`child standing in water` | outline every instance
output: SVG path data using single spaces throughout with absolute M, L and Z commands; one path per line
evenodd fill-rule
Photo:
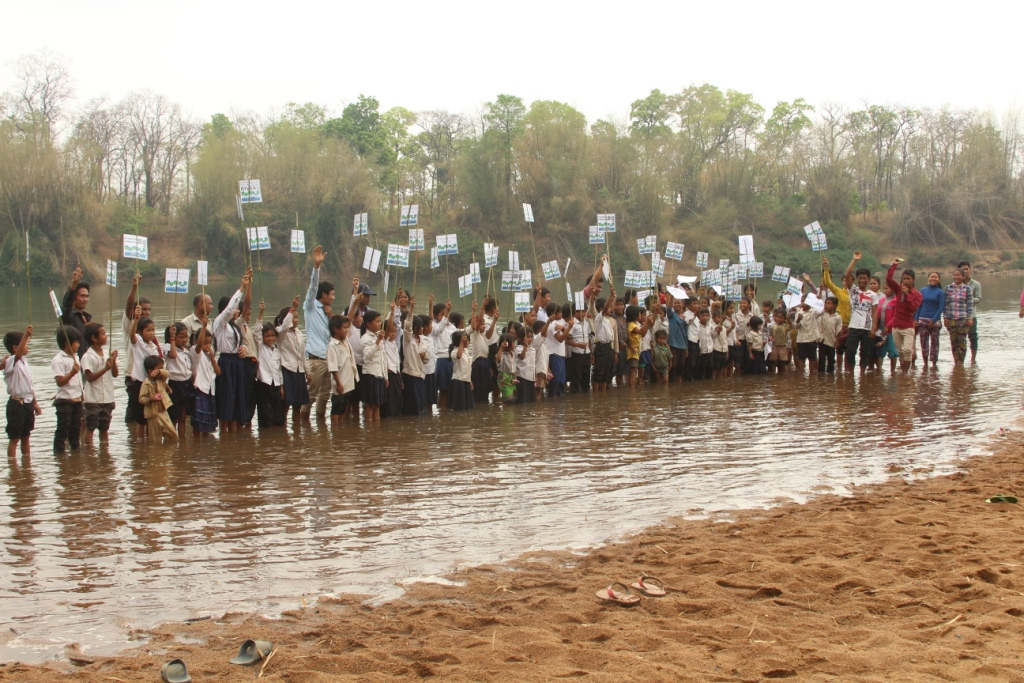
M 367 422 L 380 419 L 380 407 L 386 401 L 387 377 L 387 367 L 382 346 L 385 334 L 381 328 L 382 322 L 379 312 L 368 309 L 364 314 L 361 341 L 363 352 L 363 374 L 360 383 L 361 396 L 364 407 L 364 417 Z
M 334 427 L 340 426 L 350 403 L 350 394 L 355 390 L 357 369 L 351 347 L 347 341 L 351 324 L 349 318 L 335 314 L 329 321 L 329 329 L 331 337 L 327 352 L 327 362 L 331 380 L 331 422 Z
M 83 406 L 86 430 L 85 439 L 87 444 L 92 444 L 93 431 L 99 430 L 99 438 L 101 442 L 108 442 L 108 432 L 114 408 L 114 378 L 118 376 L 117 349 L 105 355 L 107 337 L 104 326 L 98 323 L 89 322 L 85 327 L 84 334 L 89 347 L 81 359 L 84 377 L 83 396 Z
M 12 331 L 5 334 L 3 339 L 4 347 L 11 355 L 4 360 L 3 367 L 4 379 L 9 397 L 6 408 L 6 431 L 9 441 L 7 451 L 9 460 L 15 458 L 19 445 L 23 458 L 29 458 L 31 454 L 30 443 L 30 433 L 34 428 L 36 416 L 42 413 L 34 392 L 33 380 L 25 357 L 29 353 L 28 344 L 33 334 L 33 328 L 30 324 L 23 332 Z
M 453 375 L 449 392 L 449 405 L 453 411 L 463 411 L 472 409 L 474 405 L 474 399 L 472 377 L 472 359 L 469 351 L 470 339 L 466 332 L 461 330 L 453 333 L 450 354 L 453 364 Z
M 533 337 L 533 330 L 524 325 L 520 325 L 517 329 L 517 344 L 515 348 L 516 364 L 516 370 L 518 382 L 517 403 L 532 403 L 536 401 L 534 383 L 536 375 L 535 370 L 535 361 L 536 355 L 532 347 Z
M 67 325 L 57 330 L 56 339 L 58 346 L 61 350 L 51 361 L 51 366 L 58 389 L 54 403 L 57 418 L 54 436 L 53 450 L 54 454 L 64 454 L 66 441 L 72 450 L 78 450 L 80 443 L 81 422 L 83 413 L 83 389 L 78 358 L 78 351 L 82 336 L 77 328 Z
M 192 350 L 193 373 L 193 383 L 195 391 L 195 399 L 192 418 L 193 433 L 197 437 L 215 432 L 217 427 L 215 391 L 216 393 L 216 379 L 221 371 L 213 349 L 213 337 L 207 330 L 205 324 L 197 330 L 195 343 Z
M 192 415 L 194 408 L 195 393 L 193 381 L 193 357 L 188 348 L 188 329 L 184 323 L 179 322 L 168 327 L 165 333 L 166 344 L 163 348 L 166 368 L 169 374 L 168 384 L 173 396 L 173 404 L 168 412 L 171 420 L 177 427 L 179 439 L 185 436 L 187 418 Z
M 756 316 L 752 316 L 747 324 L 748 330 L 746 339 L 747 345 L 747 365 L 745 369 L 745 374 L 764 374 L 767 372 L 765 364 L 764 345 L 762 330 L 763 323 L 760 317 Z
M 178 433 L 169 416 L 168 411 L 172 404 L 166 382 L 170 374 L 164 369 L 164 362 L 162 358 L 155 356 L 149 356 L 144 359 L 144 366 L 147 376 L 140 389 L 139 400 L 143 406 L 149 435 L 154 441 L 162 434 L 165 441 L 179 442 Z

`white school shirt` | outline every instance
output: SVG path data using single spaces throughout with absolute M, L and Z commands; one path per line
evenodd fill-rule
M 598 313 L 594 318 L 595 334 L 595 343 L 605 343 L 609 344 L 613 343 L 615 335 L 615 322 L 610 316 L 606 316 L 602 313 Z
M 581 348 L 574 346 L 570 347 L 572 353 L 581 355 L 589 353 L 591 323 L 586 317 L 581 324 L 578 320 L 572 327 L 569 334 L 573 342 L 584 344 L 586 348 Z
M 547 348 L 543 338 L 535 334 L 532 343 L 535 355 L 535 374 L 542 374 L 547 375 L 549 368 L 549 356 Z
M 334 375 L 335 371 L 339 373 L 342 386 L 342 394 L 354 391 L 356 383 L 356 366 L 350 345 L 345 341 L 332 338 L 328 344 L 327 351 L 327 367 L 330 374 L 331 396 L 339 395 Z
M 449 358 L 449 351 L 451 343 L 451 337 L 457 328 L 451 323 L 447 317 L 442 317 L 442 319 L 433 323 L 431 334 L 432 345 L 435 359 L 445 359 Z
M 176 349 L 176 358 L 172 358 L 168 355 L 170 351 L 171 344 L 163 344 L 161 347 L 165 363 L 165 368 L 169 374 L 169 380 L 178 381 L 187 381 L 191 379 L 193 374 L 192 365 L 192 360 L 187 348 L 183 350 L 181 349 Z
M 545 338 L 545 343 L 547 350 L 548 356 L 555 355 L 565 357 L 565 345 L 564 340 L 560 342 L 555 338 L 555 334 L 565 329 L 568 324 L 563 320 L 549 320 Z
M 114 403 L 115 399 L 114 388 L 114 380 L 112 372 L 104 372 L 98 379 L 91 381 L 85 380 L 85 374 L 87 370 L 95 375 L 106 370 L 107 357 L 102 351 L 98 352 L 91 345 L 80 361 L 83 381 L 83 397 L 85 403 L 96 404 L 105 404 Z
M 687 338 L 688 342 L 700 344 L 700 325 L 698 317 L 691 310 L 685 310 L 683 317 L 684 320 L 687 324 Z
M 533 350 L 528 348 L 522 359 L 520 356 L 524 348 L 524 344 L 519 344 L 515 347 L 517 376 L 532 382 L 536 379 L 535 363 L 536 355 Z
M 83 396 L 82 375 L 80 369 L 69 381 L 68 383 L 62 386 L 58 385 L 55 398 L 59 400 L 63 399 L 68 400 L 82 400 Z M 73 358 L 61 350 L 51 361 L 51 369 L 55 378 L 66 376 L 74 367 L 77 357 Z
M 257 381 L 266 385 L 279 387 L 283 385 L 283 377 L 280 350 L 276 347 L 271 347 L 261 342 L 256 343 L 256 352 L 258 360 L 257 377 Z
M 19 359 L 12 355 L 7 358 L 3 371 L 6 385 L 9 396 L 30 403 L 35 398 L 33 382 L 28 364 L 24 357 Z
M 483 320 L 485 333 L 490 327 L 493 320 L 494 322 L 494 327 L 492 332 L 486 336 L 486 342 L 488 346 L 497 344 L 501 334 L 500 326 L 494 316 L 490 316 L 484 313 Z
M 162 357 L 162 350 L 156 342 L 151 342 L 147 343 L 143 341 L 141 336 L 136 333 L 132 340 L 132 346 L 133 350 L 132 357 L 133 361 L 130 375 L 132 379 L 139 382 L 143 382 L 148 377 L 144 367 L 145 359 L 150 356 L 157 356 Z
M 429 355 L 427 348 L 421 344 L 419 335 L 413 334 L 412 327 L 412 315 L 409 315 L 403 325 L 405 329 L 403 353 L 404 366 L 402 371 L 411 377 L 424 378 L 425 375 L 423 355 Z
M 198 346 L 194 346 L 191 350 L 194 373 L 194 387 L 199 391 L 210 396 L 215 396 L 215 386 L 216 374 L 212 362 L 206 354 L 202 353 Z
M 277 346 L 281 360 L 281 366 L 291 372 L 304 374 L 308 372 L 305 349 L 305 338 L 302 332 L 294 323 L 294 316 L 289 312 L 282 321 L 281 325 L 275 328 L 278 334 Z
M 471 382 L 472 366 L 471 356 L 468 349 L 463 349 L 461 358 L 458 357 L 459 348 L 451 349 L 450 356 L 453 362 L 453 374 L 452 378 L 454 381 Z
M 720 326 L 710 323 L 710 328 L 712 337 L 713 351 L 723 353 L 728 351 L 729 343 L 729 337 L 732 330 L 730 321 L 724 318 Z
M 377 344 L 377 337 L 376 333 L 368 331 L 361 337 L 361 342 L 363 353 L 363 373 L 383 379 L 387 378 L 386 362 L 384 357 L 383 342 Z
M 430 335 L 420 335 L 419 339 L 420 347 L 427 353 L 427 359 L 424 363 L 424 371 L 425 375 L 430 375 L 436 373 L 436 357 L 434 353 L 433 340 Z
M 753 317 L 753 311 L 750 312 L 745 314 L 741 311 L 737 311 L 733 314 L 733 318 L 735 325 L 735 336 L 739 339 L 745 339 L 748 329 L 749 320 Z
M 698 328 L 698 339 L 701 355 L 713 353 L 713 340 L 712 336 L 711 323 L 703 324 L 698 321 L 689 325 Z
M 481 332 L 474 330 L 470 330 L 470 344 L 466 350 L 471 356 L 471 361 L 480 358 L 487 358 L 489 355 L 489 347 L 486 336 Z
M 220 354 L 237 354 L 243 342 L 241 332 L 232 322 L 232 317 L 242 298 L 243 292 L 240 288 L 232 297 L 224 310 L 214 319 L 213 326 L 216 347 Z

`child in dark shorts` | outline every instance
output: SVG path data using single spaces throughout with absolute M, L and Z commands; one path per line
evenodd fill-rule
M 30 324 L 23 332 L 12 331 L 5 334 L 3 340 L 4 346 L 11 355 L 3 360 L 2 367 L 9 397 L 6 408 L 6 430 L 9 440 L 7 454 L 12 459 L 16 456 L 19 445 L 24 458 L 30 457 L 30 435 L 35 425 L 35 419 L 42 411 L 36 399 L 31 375 L 25 357 L 28 353 L 28 343 L 33 334 L 33 328 Z

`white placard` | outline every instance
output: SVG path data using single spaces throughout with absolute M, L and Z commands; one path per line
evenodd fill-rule
M 741 235 L 738 239 L 739 252 L 740 256 L 739 261 L 741 264 L 748 265 L 754 262 L 755 260 L 752 235 Z
M 431 248 L 431 268 L 433 269 L 439 267 L 439 260 L 438 249 L 436 246 Z
M 501 291 L 514 291 L 514 275 L 515 271 L 511 270 L 507 270 L 501 272 Z
M 484 243 L 485 261 L 485 267 L 490 268 L 497 266 L 497 263 L 499 255 L 499 248 L 496 244 L 488 243 Z
M 696 255 L 696 266 L 700 268 L 707 268 L 708 262 L 708 253 L 704 252 L 698 251 Z
M 514 312 L 521 313 L 529 312 L 531 309 L 531 304 L 529 298 L 531 293 L 527 292 L 515 292 L 514 297 Z
M 241 204 L 256 203 L 262 203 L 262 198 L 260 180 L 257 179 L 239 180 L 239 192 Z
M 670 241 L 666 244 L 664 256 L 666 259 L 670 259 L 678 261 L 682 259 L 684 250 L 684 244 Z
M 370 272 L 377 273 L 378 271 L 382 253 L 379 249 L 373 249 L 370 267 Z
M 362 213 L 354 214 L 353 221 L 353 236 L 357 237 L 367 235 L 368 231 L 368 213 Z
M 471 282 L 475 284 L 482 282 L 481 276 L 480 265 L 477 261 L 473 263 L 470 263 L 470 270 L 469 275 Z
M 423 229 L 415 228 L 411 228 L 409 231 L 409 251 L 418 251 L 425 250 L 425 242 Z
M 299 229 L 291 229 L 291 253 L 306 253 L 304 231 Z
M 411 205 L 406 205 L 402 207 L 400 219 L 400 226 L 404 227 L 409 226 L 414 226 L 418 224 L 418 204 Z
M 531 204 L 523 203 L 523 209 L 525 222 L 532 223 L 534 222 L 534 216 Z
M 201 286 L 208 286 L 208 261 L 204 260 L 199 260 L 197 263 L 197 284 Z
M 117 287 L 117 262 L 108 259 L 106 263 L 106 277 L 105 282 L 107 286 Z
M 519 251 L 508 251 L 508 257 L 509 269 L 513 271 L 519 271 Z
M 187 293 L 190 274 L 189 269 L 183 269 L 167 268 L 165 271 L 165 293 Z
M 49 295 L 53 309 L 55 314 L 58 318 L 62 316 L 62 312 L 61 307 L 54 291 L 50 289 Z
M 542 273 L 546 281 L 554 279 L 560 278 L 561 274 L 559 270 L 559 266 L 556 260 L 552 260 L 552 261 L 541 263 Z
M 612 213 L 613 214 L 597 214 L 597 225 L 601 232 L 616 232 L 616 214 Z

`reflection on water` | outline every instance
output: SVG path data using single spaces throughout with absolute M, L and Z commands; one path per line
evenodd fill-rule
M 695 515 L 807 498 L 823 492 L 846 493 L 852 484 L 879 480 L 894 472 L 915 475 L 951 471 L 950 461 L 979 452 L 987 436 L 1019 414 L 1021 389 L 1015 380 L 1016 296 L 1020 283 L 1015 281 L 983 311 L 981 365 L 953 371 L 945 342 L 939 370 L 908 377 L 742 377 L 681 387 L 614 390 L 603 396 L 572 396 L 531 406 L 491 407 L 465 414 L 391 420 L 369 428 L 347 426 L 334 432 L 316 424 L 186 443 L 179 449 L 134 443 L 118 423 L 109 444 L 56 460 L 45 448 L 54 424 L 48 405 L 36 428 L 32 462 L 9 461 L 0 485 L 0 613 L 11 628 L 0 637 L 0 659 L 40 660 L 61 651 L 64 643 L 75 640 L 94 653 L 112 652 L 127 642 L 129 628 L 231 610 L 276 612 L 323 593 L 358 592 L 385 598 L 399 594 L 401 581 L 438 574 L 455 567 L 509 558 L 534 547 L 581 548 L 605 542 L 673 515 Z M 32 357 L 37 386 L 44 397 L 49 393 L 48 360 L 56 350 L 41 332 Z M 1 320 L 9 330 L 17 318 Z

